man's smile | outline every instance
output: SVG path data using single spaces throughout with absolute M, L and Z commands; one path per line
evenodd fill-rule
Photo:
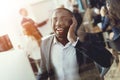
M 56 33 L 59 34 L 63 34 L 64 30 L 63 28 L 56 28 Z

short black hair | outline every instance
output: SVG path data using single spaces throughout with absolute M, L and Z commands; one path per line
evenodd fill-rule
M 78 4 L 74 4 L 76 5 L 73 5 L 73 7 L 78 8 Z
M 69 12 L 71 16 L 73 16 L 73 12 L 66 8 L 57 8 L 53 11 L 58 10 L 64 10 L 68 12 L 68 14 Z

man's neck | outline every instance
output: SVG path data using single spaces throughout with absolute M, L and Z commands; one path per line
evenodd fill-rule
M 58 41 L 65 46 L 68 42 L 69 42 L 67 38 L 65 39 L 61 38 L 57 38 Z

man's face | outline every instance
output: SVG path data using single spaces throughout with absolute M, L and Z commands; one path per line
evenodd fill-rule
M 72 24 L 72 15 L 67 11 L 63 9 L 58 9 L 56 10 L 55 10 L 52 16 L 52 27 L 55 34 L 57 38 L 67 38 L 67 34 L 71 24 Z

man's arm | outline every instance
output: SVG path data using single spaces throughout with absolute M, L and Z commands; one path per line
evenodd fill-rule
M 48 80 L 48 74 L 46 66 L 45 56 L 43 50 L 44 50 L 42 46 L 40 47 L 41 49 L 41 55 L 40 68 L 37 76 L 37 80 Z M 42 42 L 41 45 L 43 45 Z
M 45 66 L 43 58 L 43 56 L 41 56 L 40 67 L 37 77 L 37 80 L 48 80 L 48 73 Z
M 86 54 L 88 56 L 97 63 L 104 67 L 110 67 L 112 63 L 113 59 L 113 57 L 111 53 L 103 46 L 99 45 L 101 44 L 96 42 L 97 41 L 92 41 L 91 39 L 95 40 L 93 39 L 97 38 L 97 34 L 95 33 L 90 33 L 82 32 L 78 34 L 79 40 L 76 46 L 74 47 L 80 50 L 79 51 L 85 52 L 83 53 Z
M 111 53 L 103 46 L 100 46 L 96 43 L 97 42 L 93 40 L 98 40 L 97 37 L 97 33 L 91 33 L 83 32 L 80 27 L 77 34 L 79 39 L 80 40 L 78 40 L 76 45 L 75 48 L 77 48 L 80 52 L 80 53 L 82 52 L 88 56 L 97 63 L 104 67 L 110 67 L 112 63 L 113 57 Z M 70 27 L 68 34 L 68 40 L 72 42 L 72 43 L 76 42 L 77 38 L 77 36 L 76 36 L 74 31 L 76 27 L 76 25 L 77 23 L 75 18 L 73 16 L 73 23 Z

